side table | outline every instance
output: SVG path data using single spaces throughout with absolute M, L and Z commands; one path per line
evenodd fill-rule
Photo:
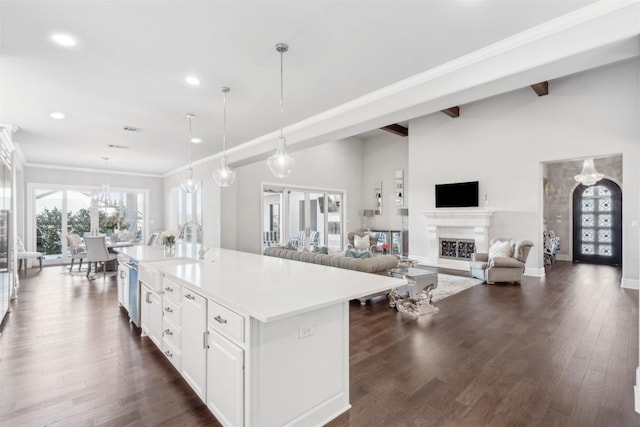
M 389 276 L 407 280 L 407 285 L 395 288 L 393 288 L 389 296 L 391 308 L 395 306 L 398 311 L 414 317 L 425 314 L 434 314 L 439 312 L 439 308 L 434 305 L 432 301 L 432 292 L 437 286 L 437 273 L 433 271 L 411 267 L 403 267 L 389 270 Z M 408 297 L 400 297 L 400 291 L 408 291 Z

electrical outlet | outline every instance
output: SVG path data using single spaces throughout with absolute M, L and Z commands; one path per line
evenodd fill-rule
M 309 324 L 305 325 L 301 325 L 299 328 L 299 339 L 305 338 L 310 336 L 314 334 L 315 332 L 315 325 Z

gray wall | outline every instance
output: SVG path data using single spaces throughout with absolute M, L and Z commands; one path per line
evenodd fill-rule
M 478 180 L 480 184 L 480 195 L 488 194 L 489 208 L 494 210 L 492 237 L 509 236 L 532 240 L 535 245 L 527 263 L 527 269 L 544 274 L 542 250 L 543 212 L 543 163 L 587 157 L 603 157 L 622 153 L 623 229 L 623 283 L 637 287 L 639 248 L 637 221 L 639 208 L 639 183 L 638 164 L 640 131 L 638 125 L 640 63 L 637 59 L 550 81 L 550 95 L 538 97 L 529 87 L 462 106 L 460 118 L 451 119 L 440 112 L 410 121 L 409 152 L 409 173 L 411 188 L 409 205 L 410 255 L 419 258 L 426 258 L 427 245 L 426 220 L 420 212 L 434 210 L 434 184 Z

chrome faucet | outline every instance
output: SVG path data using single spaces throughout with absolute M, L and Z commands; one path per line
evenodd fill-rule
M 202 245 L 200 249 L 198 252 L 198 258 L 199 260 L 203 260 L 206 253 L 210 248 L 204 249 L 204 248 Z
M 186 243 L 186 230 L 191 227 L 195 227 L 196 231 L 195 242 L 191 241 L 191 243 L 197 243 L 202 243 L 202 226 L 196 221 L 188 221 L 182 225 L 178 233 L 177 238 L 184 243 Z M 193 235 L 190 236 L 193 240 Z

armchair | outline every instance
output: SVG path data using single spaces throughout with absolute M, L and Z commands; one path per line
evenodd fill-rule
M 381 251 L 377 245 L 379 237 L 379 232 L 370 232 L 364 231 L 362 232 L 348 232 L 347 238 L 348 242 L 347 249 L 357 249 L 355 243 L 355 236 L 363 237 L 367 235 L 369 236 L 369 245 L 368 250 L 373 253 Z
M 503 238 L 491 239 L 490 253 L 473 253 L 470 264 L 470 272 L 472 276 L 480 279 L 489 284 L 493 284 L 497 282 L 509 282 L 520 283 L 525 270 L 525 263 L 533 243 L 527 240 L 514 240 Z M 493 245 L 498 242 L 508 242 L 512 248 L 510 256 L 490 256 Z

